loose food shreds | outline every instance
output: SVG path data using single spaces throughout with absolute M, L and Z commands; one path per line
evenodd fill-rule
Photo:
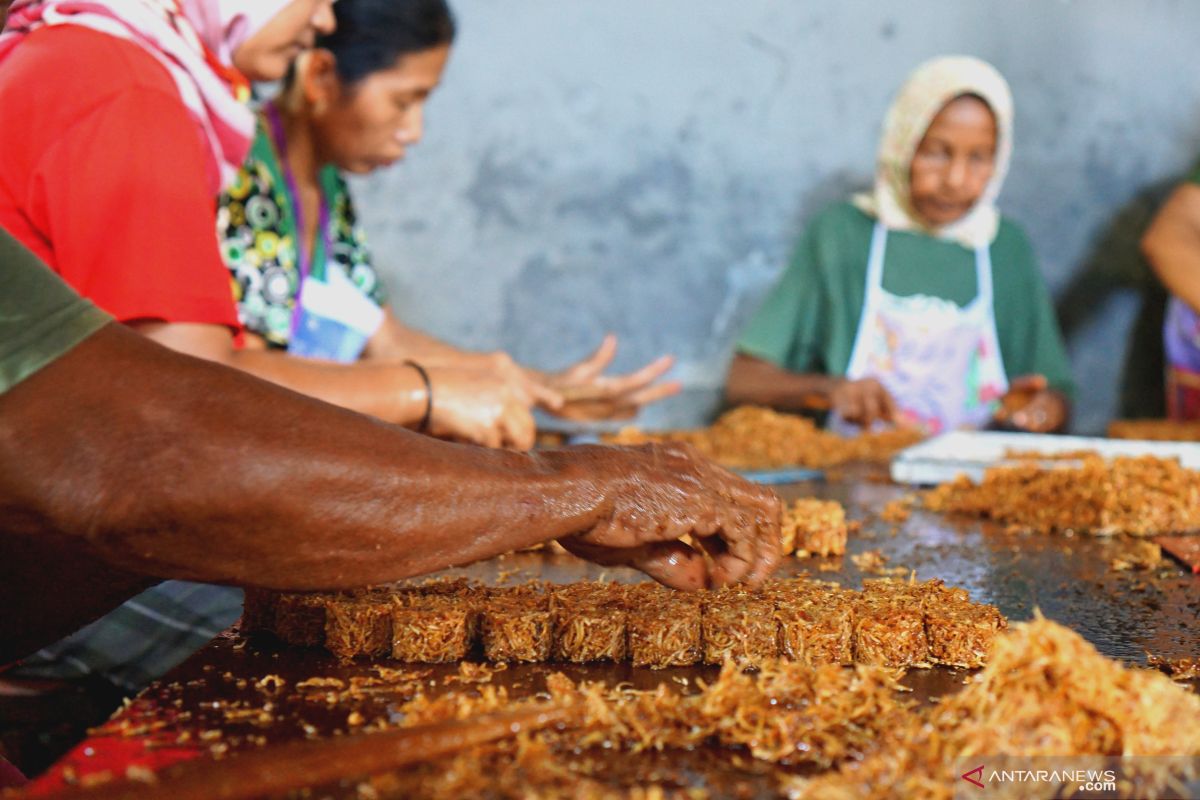
M 554 631 L 553 655 L 556 660 L 582 663 L 596 661 L 625 661 L 627 654 L 627 625 L 628 607 L 625 586 L 609 583 L 579 583 L 556 588 L 552 592 Z
M 847 531 L 845 511 L 839 502 L 809 498 L 805 498 L 796 501 L 785 510 L 782 522 L 782 549 L 784 555 L 795 554 L 800 557 L 812 555 L 824 556 L 845 554 Z
M 858 461 L 885 463 L 897 452 L 920 441 L 922 436 L 917 430 L 897 429 L 846 438 L 818 429 L 808 418 L 753 406 L 742 406 L 726 413 L 707 429 L 650 433 L 627 428 L 608 440 L 614 444 L 636 444 L 671 441 L 689 443 L 705 455 L 726 466 L 747 469 L 767 469 L 797 466 L 822 468 Z
M 276 599 L 274 631 L 278 638 L 289 644 L 300 646 L 320 646 L 324 644 L 325 632 L 327 596 L 318 594 L 282 594 Z
M 479 609 L 476 601 L 470 598 L 459 598 L 435 595 L 428 595 L 402 599 L 392 604 L 391 611 L 392 630 L 391 655 L 396 660 L 419 663 L 440 663 L 458 661 L 467 657 L 472 650 L 478 623 Z
M 864 595 L 856 606 L 854 628 L 854 660 L 859 663 L 891 667 L 928 666 L 928 645 L 921 607 L 910 600 L 898 599 L 877 599 Z
M 362 599 L 335 598 L 326 603 L 325 646 L 333 654 L 344 660 L 367 656 L 382 656 L 390 653 L 392 649 L 392 603 L 385 601 L 373 601 Z
M 1106 534 L 1127 533 L 1137 537 L 1200 530 L 1200 472 L 1184 469 L 1177 461 L 1147 457 L 1120 457 L 1107 462 L 1097 457 L 1084 459 L 1079 467 L 1044 468 L 1032 464 L 988 469 L 981 484 L 975 485 L 963 476 L 925 493 L 923 505 L 934 511 L 990 519 L 1014 529 L 1045 533 L 1072 531 Z
M 681 592 L 654 584 L 646 583 L 629 588 L 629 612 L 627 620 L 628 650 L 633 666 L 657 668 L 694 665 L 701 660 L 702 652 L 701 623 L 701 602 L 697 594 Z
M 713 591 L 703 602 L 702 615 L 702 639 L 705 664 L 721 664 L 727 659 L 755 663 L 778 656 L 778 635 L 773 602 L 739 588 Z
M 491 590 L 485 600 L 481 617 L 481 627 L 484 656 L 489 662 L 539 662 L 548 660 L 551 652 L 553 630 L 549 596 L 542 587 L 521 587 Z
M 1172 441 L 1184 441 L 1191 442 L 1200 441 L 1200 421 L 1179 421 L 1163 419 L 1137 419 L 1135 420 L 1120 420 L 1111 422 L 1108 429 L 1108 437 L 1117 439 Z

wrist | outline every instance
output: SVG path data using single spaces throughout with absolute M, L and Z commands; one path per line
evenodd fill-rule
M 421 383 L 424 397 L 424 401 L 419 421 L 415 429 L 422 433 L 428 433 L 431 425 L 434 402 L 434 390 L 429 372 L 418 362 L 409 359 L 404 361 L 404 365 L 415 371 Z

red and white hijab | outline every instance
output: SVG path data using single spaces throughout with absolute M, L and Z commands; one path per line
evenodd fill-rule
M 213 195 L 234 176 L 246 157 L 255 132 L 255 117 L 246 105 L 248 83 L 232 66 L 232 52 L 292 0 L 13 0 L 7 22 L 0 36 L 0 63 L 23 38 L 39 28 L 56 25 L 79 25 L 130 41 L 142 47 L 165 67 L 176 83 L 181 99 L 197 124 L 210 156 L 208 172 Z

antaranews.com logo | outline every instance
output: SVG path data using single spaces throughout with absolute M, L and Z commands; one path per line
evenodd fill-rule
M 1164 756 L 1148 757 L 980 757 L 958 763 L 955 773 L 955 800 L 999 800 L 1010 798 L 1025 800 L 1071 798 L 1142 798 L 1200 800 L 1200 758 Z

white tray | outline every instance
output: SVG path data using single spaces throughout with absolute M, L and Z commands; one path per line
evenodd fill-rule
M 938 436 L 902 451 L 891 462 L 891 477 L 895 482 L 909 484 L 936 484 L 951 480 L 961 474 L 976 482 L 981 480 L 986 469 L 1005 463 L 1014 463 L 1005 456 L 1010 451 L 1034 451 L 1050 454 L 1081 450 L 1093 450 L 1106 457 L 1148 455 L 1164 458 L 1176 458 L 1187 469 L 1200 469 L 1200 443 L 1128 440 L 1016 433 L 955 431 Z

